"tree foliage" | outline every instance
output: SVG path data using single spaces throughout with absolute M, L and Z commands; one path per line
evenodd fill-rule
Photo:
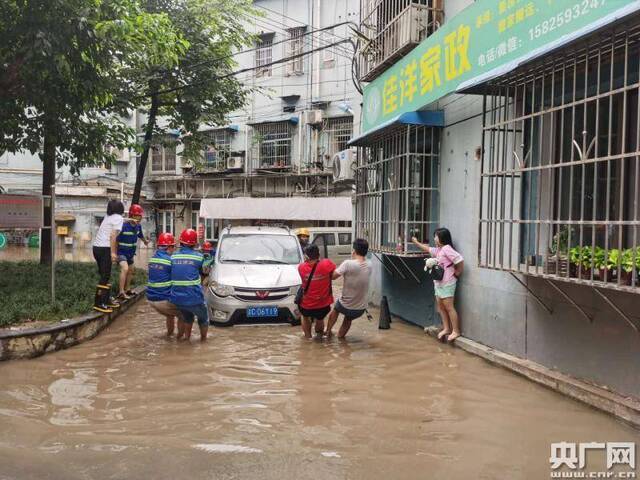
M 189 46 L 176 32 L 168 16 L 162 13 L 149 13 L 135 0 L 0 0 L 0 9 L 3 13 L 0 23 L 0 33 L 3 40 L 0 50 L 0 150 L 41 152 L 45 134 L 55 143 L 56 165 L 69 164 L 73 172 L 84 166 L 92 166 L 112 160 L 104 145 L 124 146 L 132 141 L 132 133 L 120 119 L 131 103 L 122 100 L 133 92 L 132 83 L 122 75 L 130 69 L 156 64 L 174 64 Z
M 183 157 L 192 161 L 198 161 L 206 139 L 197 130 L 203 125 L 225 125 L 228 113 L 243 107 L 249 90 L 231 74 L 237 65 L 233 54 L 252 43 L 255 38 L 245 30 L 251 15 L 257 14 L 250 0 L 146 0 L 146 9 L 150 13 L 167 15 L 180 35 L 189 43 L 189 47 L 176 65 L 158 65 L 139 70 L 135 77 L 146 81 L 149 92 L 160 92 L 158 115 L 164 122 L 153 121 L 153 137 L 166 138 L 168 133 L 181 132 L 179 142 L 183 144 Z

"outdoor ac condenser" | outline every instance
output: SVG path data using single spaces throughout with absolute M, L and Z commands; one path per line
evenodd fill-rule
M 233 155 L 227 158 L 226 167 L 227 170 L 244 170 L 244 156 L 238 155 Z
M 307 124 L 318 124 L 322 123 L 323 116 L 322 114 L 322 110 L 309 110 L 304 112 L 304 123 Z
M 355 153 L 353 149 L 346 149 L 335 154 L 332 159 L 333 181 L 336 182 L 354 180 L 355 176 Z

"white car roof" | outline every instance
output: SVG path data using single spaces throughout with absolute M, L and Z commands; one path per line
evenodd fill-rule
M 285 227 L 273 227 L 251 226 L 241 226 L 235 227 L 225 228 L 221 233 L 221 237 L 231 234 L 257 234 L 255 235 L 264 234 L 275 235 L 290 236 L 294 236 L 294 231 L 289 230 Z

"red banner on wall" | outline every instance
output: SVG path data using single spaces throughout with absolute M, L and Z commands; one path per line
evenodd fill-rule
M 38 196 L 18 195 L 0 195 L 0 228 L 14 228 L 37 229 L 43 227 L 43 202 L 42 197 Z

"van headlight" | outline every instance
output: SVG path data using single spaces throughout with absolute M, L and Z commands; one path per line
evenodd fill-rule
M 290 287 L 289 295 L 296 295 L 300 287 L 299 285 L 295 285 Z
M 217 283 L 219 282 L 212 281 L 209 288 L 211 292 L 220 297 L 227 297 L 235 293 L 234 287 Z

